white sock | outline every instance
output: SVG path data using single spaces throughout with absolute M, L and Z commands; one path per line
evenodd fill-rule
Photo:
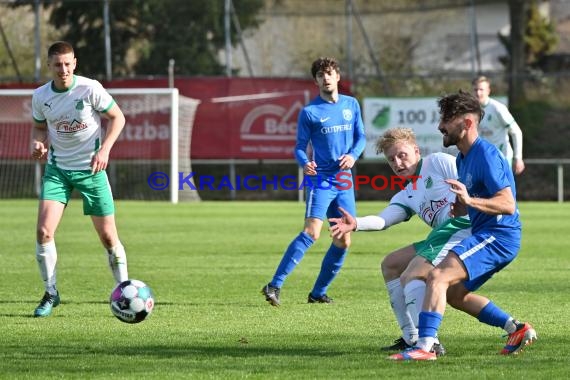
M 425 297 L 425 292 L 426 286 L 425 282 L 417 279 L 414 279 L 405 285 L 404 290 L 405 301 L 407 309 L 412 319 L 414 326 L 418 326 L 419 320 L 419 314 L 422 309 L 423 301 Z
M 109 266 L 111 270 L 115 280 L 118 283 L 128 280 L 128 276 L 127 263 L 126 253 L 123 245 L 119 241 L 116 246 L 109 249 L 107 249 Z
M 421 337 L 423 338 L 419 338 L 417 343 L 416 346 L 421 349 L 429 352 L 433 347 L 434 343 L 436 343 L 436 338 L 434 337 Z
M 387 282 L 386 285 L 389 295 L 391 306 L 401 330 L 403 339 L 410 345 L 413 345 L 417 339 L 418 335 L 418 331 L 414 324 L 412 319 L 406 308 L 404 293 L 400 283 L 400 278 Z
M 45 290 L 52 295 L 57 295 L 56 284 L 56 273 L 57 253 L 54 239 L 52 241 L 42 244 L 36 242 L 36 258 L 42 279 L 44 283 Z
M 502 328 L 509 334 L 511 334 L 515 332 L 517 328 L 517 321 L 513 318 L 511 317 L 506 323 L 504 327 Z

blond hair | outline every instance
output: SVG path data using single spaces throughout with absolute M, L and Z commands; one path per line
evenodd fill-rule
M 396 144 L 402 142 L 407 143 L 412 145 L 416 145 L 416 137 L 414 132 L 411 128 L 397 127 L 389 129 L 378 139 L 376 143 L 377 153 L 384 152 Z
M 471 84 L 474 86 L 478 84 L 483 82 L 487 82 L 489 85 L 490 87 L 491 83 L 490 79 L 485 76 L 480 75 L 482 76 L 477 76 L 477 77 L 473 79 Z

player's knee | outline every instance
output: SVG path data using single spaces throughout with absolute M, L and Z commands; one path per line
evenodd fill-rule
M 333 244 L 340 248 L 344 249 L 348 249 L 349 248 L 351 244 L 351 240 L 349 236 L 345 235 L 344 235 L 342 239 L 333 239 Z
M 380 267 L 381 272 L 382 276 L 386 279 L 392 279 L 397 278 L 401 275 L 399 268 L 401 267 L 392 259 L 393 258 L 389 255 L 382 260 Z
M 415 278 L 415 276 L 409 275 L 405 270 L 400 276 L 400 282 L 403 288 L 407 283 L 408 283 Z
M 117 241 L 115 234 L 110 233 L 105 231 L 103 231 L 100 235 L 100 239 L 102 243 L 105 247 L 112 247 L 116 245 Z
M 37 237 L 37 242 L 41 244 L 47 243 L 48 242 L 54 239 L 54 235 L 53 231 L 49 229 L 44 226 L 38 226 L 37 229 L 36 233 Z
M 441 282 L 442 278 L 440 271 L 436 268 L 429 272 L 426 279 L 426 284 L 429 286 L 433 287 L 437 285 Z
M 304 233 L 305 232 L 308 235 L 315 241 L 319 239 L 320 235 L 320 231 L 316 231 L 311 229 L 305 229 Z

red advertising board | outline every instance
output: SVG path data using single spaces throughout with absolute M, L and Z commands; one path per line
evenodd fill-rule
M 192 130 L 191 158 L 208 159 L 293 159 L 298 111 L 317 94 L 317 88 L 311 79 L 224 78 L 176 78 L 175 85 L 182 96 L 199 100 Z M 120 159 L 168 159 L 170 150 L 170 115 L 161 98 L 146 98 L 142 103 L 127 95 L 115 96 L 127 119 L 125 129 L 113 150 L 112 157 Z M 0 105 L 0 158 L 29 158 L 29 145 L 31 122 L 30 97 L 13 98 L 9 106 Z M 108 89 L 119 88 L 168 88 L 167 79 L 145 80 L 129 79 L 103 83 Z M 10 88 L 23 88 L 17 85 Z M 341 85 L 341 92 L 346 92 Z

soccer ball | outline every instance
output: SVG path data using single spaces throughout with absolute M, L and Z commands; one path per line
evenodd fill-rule
M 110 297 L 110 307 L 113 315 L 123 322 L 130 323 L 137 323 L 141 322 L 152 312 L 154 305 L 154 297 L 151 288 L 143 282 L 135 279 L 131 279 L 118 284 L 113 290 Z

